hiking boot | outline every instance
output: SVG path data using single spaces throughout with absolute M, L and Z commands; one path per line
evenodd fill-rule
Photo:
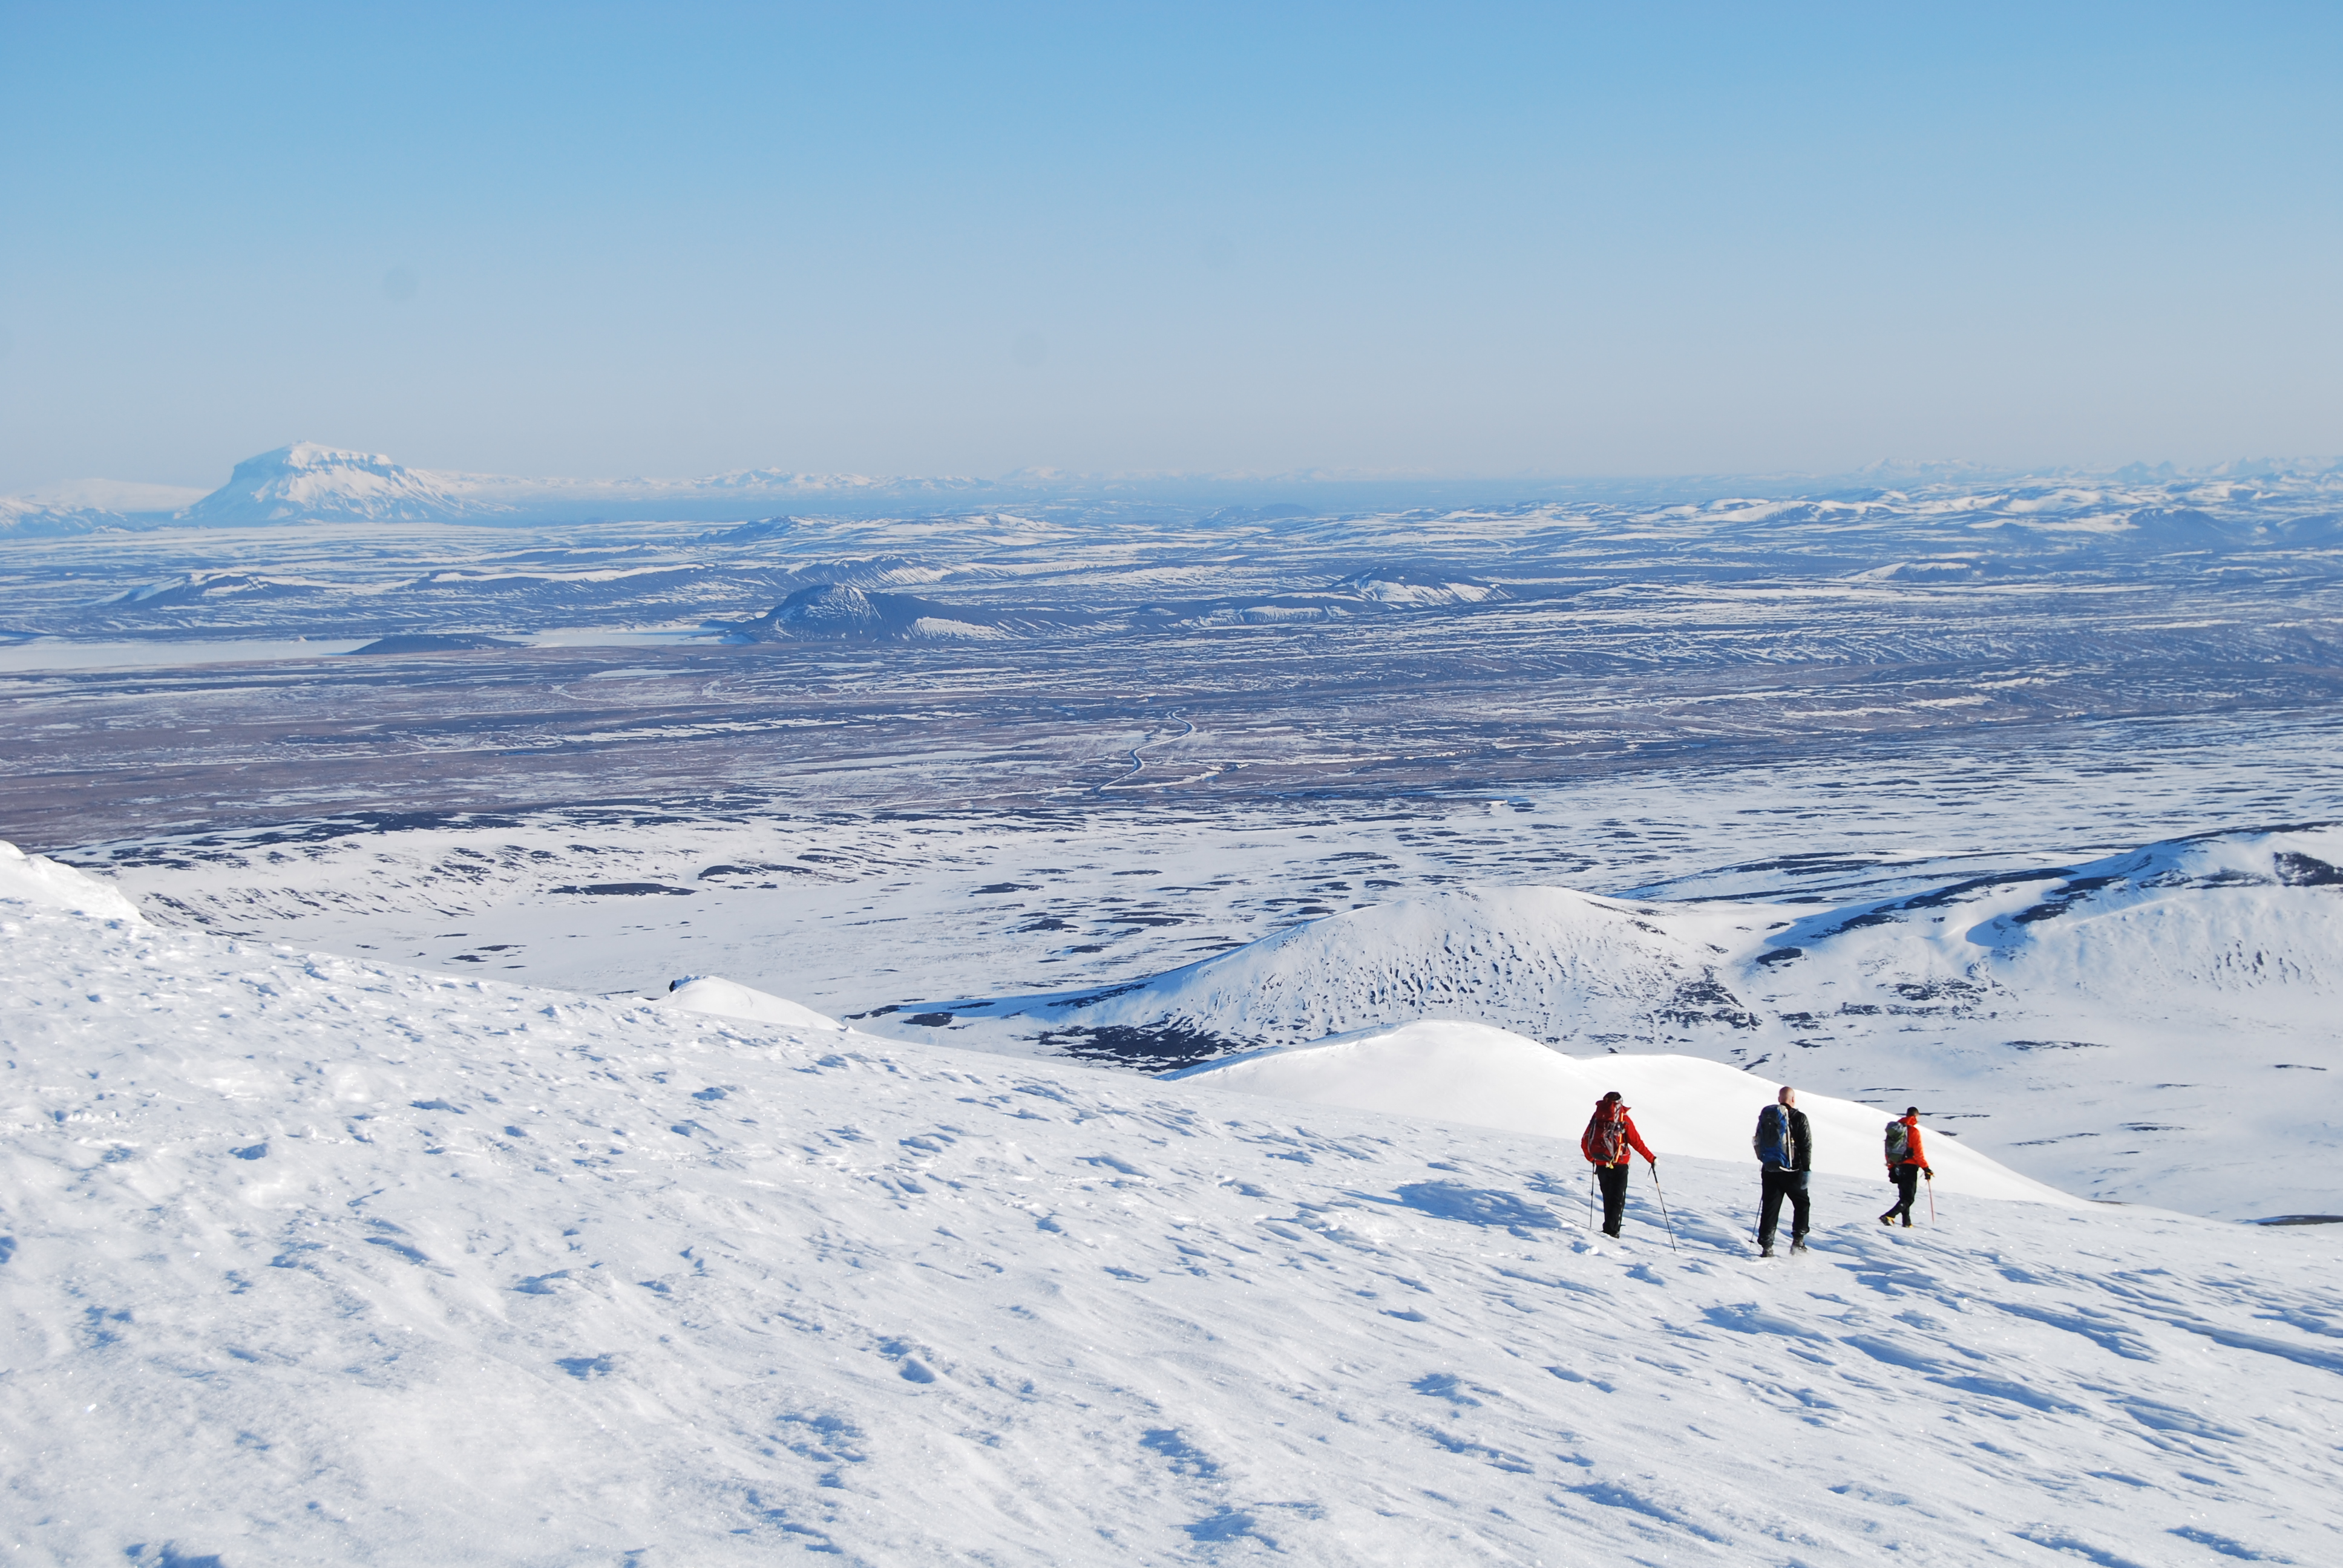
M 1759 1257 L 1770 1259 L 1775 1254 L 1772 1244 L 1768 1243 L 1761 1247 Z
M 1801 1232 L 1791 1239 L 1791 1249 L 1793 1252 L 1802 1252 L 1807 1250 L 1806 1237 Z
M 1878 1216 L 1879 1222 L 1886 1226 L 1892 1226 L 1895 1222 L 1895 1216 L 1892 1211 Z

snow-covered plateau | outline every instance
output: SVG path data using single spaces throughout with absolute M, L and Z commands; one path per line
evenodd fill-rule
M 22 1563 L 749 1563 L 807 1551 L 871 1563 L 1152 1562 L 2162 1564 L 2333 1561 L 2343 1512 L 2331 1489 L 2343 1385 L 2342 1272 L 2328 1227 L 2246 1227 L 2152 1210 L 1938 1193 L 1933 1226 L 1884 1231 L 1881 1181 L 1820 1174 L 1811 1251 L 1759 1262 L 1746 1238 L 1756 1182 L 1739 1150 L 1679 1154 L 1670 1121 L 1725 1114 L 1697 1084 L 1648 1082 L 1636 1114 L 1661 1139 L 1660 1189 L 1639 1172 L 1622 1241 L 1586 1229 L 1584 1167 L 1566 1141 L 920 1045 L 398 968 L 156 926 L 63 868 L 0 858 L 6 977 L 0 1268 L 0 1534 Z

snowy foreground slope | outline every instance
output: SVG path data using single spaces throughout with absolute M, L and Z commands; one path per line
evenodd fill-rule
M 1641 1178 L 1623 1244 L 1583 1231 L 1583 1168 L 1568 1143 L 905 1043 L 439 976 L 71 913 L 20 859 L 0 868 L 0 1534 L 12 1563 L 757 1563 L 804 1549 L 868 1563 L 1163 1562 L 1694 1563 L 2335 1562 L 2343 1552 L 2335 1473 L 2343 1357 L 2334 1230 L 2247 1228 L 2147 1211 L 1948 1200 L 1937 1228 L 1883 1233 L 1879 1183 L 1821 1178 L 1815 1253 L 1761 1265 L 1748 1256 L 1749 1167 L 1664 1157 L 1677 1252 Z

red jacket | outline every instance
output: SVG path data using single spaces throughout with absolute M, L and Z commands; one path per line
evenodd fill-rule
M 1900 1164 L 1926 1168 L 1928 1162 L 1925 1155 L 1921 1134 L 1916 1117 L 1907 1115 L 1901 1119 L 1906 1130 L 1907 1151 Z
M 1608 1118 L 1620 1125 L 1625 1144 L 1649 1161 L 1655 1159 L 1641 1139 L 1626 1106 L 1622 1102 L 1614 1101 L 1598 1104 L 1582 1137 L 1581 1148 L 1584 1156 L 1594 1164 L 1624 1164 L 1625 1160 L 1604 1161 L 1597 1157 L 1594 1146 L 1594 1134 Z

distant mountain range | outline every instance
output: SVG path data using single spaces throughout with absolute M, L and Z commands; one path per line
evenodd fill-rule
M 1220 521 L 1506 503 L 1540 498 L 1611 500 L 1820 495 L 1848 486 L 1981 484 L 1997 477 L 1975 465 L 1882 463 L 1837 479 L 1812 475 L 1565 481 L 1529 478 L 1467 480 L 1364 479 L 1307 474 L 1270 478 L 1161 476 L 1101 478 L 1029 469 L 997 479 L 814 475 L 760 467 L 695 478 L 531 478 L 410 468 L 386 456 L 300 442 L 237 463 L 227 483 L 199 498 L 179 487 L 93 479 L 0 500 L 0 537 L 35 538 L 166 527 L 236 528 L 304 522 L 393 522 L 519 526 L 623 520 L 749 522 L 791 512 L 843 515 L 1014 505 L 1071 498 L 1163 504 Z M 2153 471 L 2136 464 L 2107 477 L 2135 484 L 2169 483 L 2185 477 L 2247 479 L 2343 474 L 2343 461 L 2240 461 L 2184 477 L 2165 464 Z M 1264 490 L 1306 494 L 1316 506 L 1261 502 Z

